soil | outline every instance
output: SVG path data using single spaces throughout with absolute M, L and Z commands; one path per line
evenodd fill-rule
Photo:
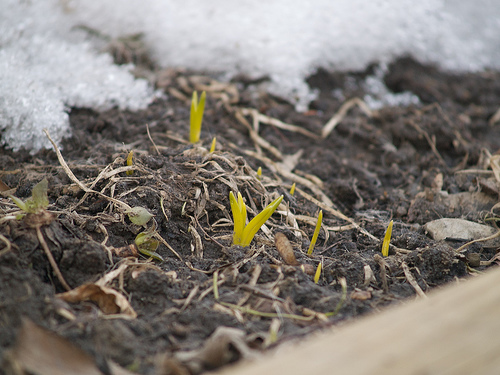
M 407 300 L 492 266 L 498 248 L 478 241 L 459 252 L 455 250 L 467 241 L 456 239 L 434 241 L 422 226 L 438 218 L 460 218 L 495 226 L 499 187 L 495 174 L 495 154 L 500 148 L 500 129 L 497 122 L 500 99 L 500 73 L 450 74 L 403 57 L 391 65 L 383 80 L 392 92 L 410 91 L 420 98 L 420 105 L 387 107 L 369 112 L 360 100 L 364 95 L 363 80 L 372 72 L 332 74 L 322 70 L 307 80 L 320 94 L 306 113 L 297 113 L 291 104 L 256 89 L 257 82 L 242 76 L 226 85 L 205 74 L 173 69 L 148 73 L 167 94 L 142 111 L 133 113 L 116 109 L 101 113 L 81 108 L 71 108 L 72 136 L 62 143 L 62 156 L 75 177 L 71 179 L 53 149 L 32 154 L 0 148 L 1 180 L 9 190 L 0 198 L 0 351 L 5 367 L 19 348 L 16 344 L 22 323 L 27 318 L 89 353 L 102 373 L 111 373 L 110 362 L 139 374 L 188 374 L 210 370 L 316 331 Z M 243 193 L 250 219 L 281 194 L 284 198 L 281 205 L 248 247 L 233 246 L 229 191 Z M 18 218 L 19 210 L 6 194 L 27 200 L 34 186 L 45 177 L 48 181 L 49 214 L 41 224 L 37 213 Z M 68 299 L 63 281 L 73 290 L 81 285 L 104 285 L 124 298 L 109 311 L 97 298 Z M 190 97 L 193 90 L 208 90 L 200 144 L 188 143 Z M 214 344 L 214 332 L 221 327 L 232 327 L 241 341 L 232 337 L 221 346 L 222 354 L 206 353 Z M 133 245 L 138 234 L 146 232 L 160 242 L 153 259 Z M 123 204 L 147 209 L 154 217 L 144 226 L 131 223 Z M 306 255 L 320 208 L 323 212 L 323 226 L 311 257 Z M 389 257 L 381 257 L 382 242 L 390 220 L 394 221 Z M 336 114 L 336 125 L 326 137 L 320 137 L 324 125 Z M 48 260 L 43 241 L 53 257 L 62 277 Z M 323 271 L 315 284 L 315 271 L 321 261 Z M 133 151 L 133 166 L 126 168 L 129 151 Z M 288 242 L 281 237 L 277 248 L 275 235 L 283 232 Z M 216 151 L 208 152 L 215 136 Z M 289 194 L 293 182 L 297 191 Z

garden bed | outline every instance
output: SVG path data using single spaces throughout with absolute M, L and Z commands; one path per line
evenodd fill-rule
M 167 93 L 146 110 L 134 113 L 116 110 L 99 113 L 86 109 L 73 108 L 70 116 L 73 136 L 64 141 L 59 159 L 54 149 L 33 154 L 0 149 L 1 178 L 4 194 L 0 199 L 0 351 L 5 365 L 31 368 L 23 350 L 30 341 L 45 357 L 43 341 L 55 339 L 65 348 L 67 341 L 89 355 L 87 365 L 105 373 L 119 373 L 120 368 L 142 374 L 166 373 L 185 374 L 215 369 L 333 325 L 338 325 L 398 303 L 495 265 L 497 243 L 477 242 L 456 251 L 471 238 L 449 237 L 436 242 L 423 226 L 439 218 L 459 218 L 495 227 L 499 187 L 496 153 L 500 148 L 499 114 L 500 76 L 496 71 L 473 74 L 448 74 L 406 58 L 391 65 L 384 81 L 395 93 L 407 90 L 419 96 L 422 104 L 370 110 L 362 99 L 365 95 L 363 83 L 370 70 L 362 74 L 328 74 L 322 70 L 308 80 L 321 93 L 306 113 L 296 113 L 290 104 L 252 88 L 255 82 L 243 76 L 228 84 L 198 73 L 177 70 L 155 71 L 156 85 Z M 248 247 L 232 246 L 232 219 L 228 192 L 242 192 L 251 218 L 281 194 L 284 201 Z M 29 220 L 16 218 L 20 211 L 7 194 L 28 200 L 34 185 L 46 177 L 48 184 L 49 211 L 53 216 L 38 227 Z M 208 94 L 200 144 L 189 144 L 189 109 L 192 90 L 206 90 Z M 138 233 L 149 232 L 160 242 L 153 260 L 133 246 Z M 155 216 L 145 227 L 131 223 L 126 207 L 143 207 Z M 311 257 L 306 255 L 320 209 L 324 212 L 323 227 Z M 381 245 L 390 220 L 394 221 L 389 257 L 381 257 Z M 283 233 L 290 244 L 277 249 L 275 234 Z M 317 283 L 313 280 L 319 262 L 323 267 Z M 48 248 L 61 275 L 47 257 Z M 129 153 L 133 151 L 133 164 L 127 167 Z M 208 151 L 215 136 L 215 152 Z

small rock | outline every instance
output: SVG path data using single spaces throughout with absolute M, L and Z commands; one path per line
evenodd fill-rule
M 456 240 L 471 241 L 491 236 L 497 232 L 493 227 L 461 219 L 451 218 L 441 218 L 443 219 L 434 220 L 429 222 L 424 225 L 425 229 L 433 239 L 438 241 L 451 239 Z M 500 246 L 500 238 L 496 238 L 494 239 L 483 242 L 484 246 L 491 247 Z

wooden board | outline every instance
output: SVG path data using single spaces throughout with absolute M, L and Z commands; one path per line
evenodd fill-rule
M 480 276 L 449 286 L 430 294 L 428 299 L 415 300 L 380 313 L 369 316 L 339 328 L 313 335 L 300 343 L 282 345 L 275 351 L 254 362 L 244 362 L 217 372 L 221 375 L 245 375 L 284 374 L 288 375 L 323 374 L 407 374 L 422 375 L 445 374 L 500 374 L 500 268 L 496 268 Z

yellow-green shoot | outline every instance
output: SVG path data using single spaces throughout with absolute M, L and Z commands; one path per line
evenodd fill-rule
M 320 210 L 317 221 L 313 236 L 310 244 L 308 250 L 307 255 L 311 255 L 313 251 L 315 244 L 316 244 L 320 229 L 322 224 L 323 214 L 322 210 Z
M 216 143 L 216 137 L 214 137 L 212 141 L 210 151 L 208 152 L 213 153 L 215 151 Z
M 321 276 L 322 267 L 322 263 L 321 261 L 318 265 L 316 272 L 315 271 L 314 282 L 316 284 L 318 284 L 320 276 Z
M 257 232 L 270 217 L 278 207 L 283 198 L 283 195 L 277 198 L 266 207 L 246 225 L 247 217 L 247 213 L 245 204 L 240 192 L 237 193 L 237 199 L 231 191 L 230 193 L 230 203 L 232 211 L 234 224 L 233 241 L 233 245 L 239 245 L 244 247 L 249 245 Z
M 386 257 L 389 255 L 389 247 L 392 234 L 393 222 L 393 220 L 391 220 L 387 228 L 382 245 L 382 254 L 385 258 Z
M 11 195 L 9 197 L 20 209 L 26 213 L 38 213 L 44 210 L 48 207 L 49 203 L 47 194 L 48 188 L 48 182 L 46 178 L 45 178 L 34 186 L 32 192 L 32 196 L 25 201 Z
M 131 150 L 128 155 L 127 157 L 126 164 L 128 166 L 132 166 L 133 164 L 133 150 Z M 130 170 L 126 171 L 127 176 L 128 175 L 133 175 L 133 170 Z
M 290 195 L 291 195 L 293 196 L 295 192 L 296 187 L 296 183 L 294 182 L 291 187 L 290 191 Z
M 139 233 L 136 237 L 134 241 L 138 251 L 144 255 L 145 255 L 159 261 L 164 261 L 163 257 L 156 252 L 160 242 L 152 237 L 155 235 L 154 229 L 153 231 L 148 231 Z
M 198 102 L 198 96 L 195 90 L 192 97 L 190 117 L 190 143 L 196 143 L 199 141 L 200 137 L 202 123 L 205 105 L 206 93 L 204 90 L 200 96 L 200 100 Z
M 128 215 L 128 216 L 130 220 L 133 224 L 142 226 L 146 224 L 154 215 L 153 215 L 146 209 L 142 207 L 138 206 L 139 207 L 134 207 L 124 212 Z
M 262 169 L 260 166 L 257 171 L 257 179 L 260 180 L 261 180 L 262 176 Z

